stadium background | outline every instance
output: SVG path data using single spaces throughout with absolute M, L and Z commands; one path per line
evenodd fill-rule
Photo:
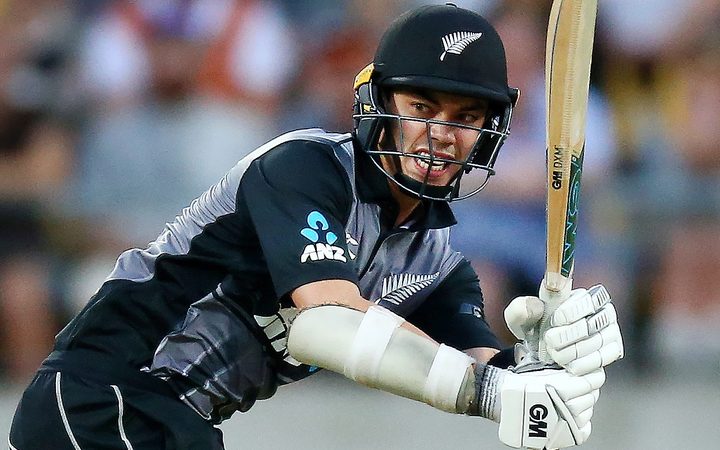
M 19 394 L 50 347 L 53 336 L 100 284 L 120 251 L 152 241 L 166 222 L 254 147 L 284 131 L 311 126 L 346 132 L 351 125 L 352 78 L 370 59 L 380 33 L 394 16 L 426 0 L 0 0 L 0 439 L 6 435 Z M 590 107 L 576 279 L 578 285 L 606 281 L 620 312 L 627 350 L 626 359 L 610 368 L 587 449 L 711 448 L 720 438 L 720 185 L 720 0 L 600 0 Z M 522 90 L 521 102 L 494 178 L 484 193 L 454 206 L 460 220 L 454 243 L 475 263 L 485 291 L 488 319 L 508 345 L 513 340 L 502 331 L 501 310 L 514 295 L 533 292 L 543 272 L 544 151 L 543 52 L 549 0 L 463 0 L 455 3 L 481 11 L 495 24 L 506 43 L 510 83 Z M 352 385 L 340 377 L 325 373 L 281 390 L 276 397 L 223 424 L 228 448 L 428 449 L 461 447 L 502 448 L 495 438 L 496 426 L 481 420 L 445 414 L 407 400 Z

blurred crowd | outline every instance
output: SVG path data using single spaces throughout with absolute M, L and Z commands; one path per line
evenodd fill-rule
M 53 336 L 99 287 L 122 249 L 145 246 L 184 207 L 252 149 L 284 131 L 307 127 L 350 132 L 353 76 L 370 61 L 381 32 L 400 12 L 428 1 L 409 0 L 0 0 L 0 379 L 25 383 L 51 348 Z M 604 281 L 618 304 L 628 355 L 622 364 L 630 375 L 651 376 L 671 365 L 701 369 L 720 360 L 720 241 L 720 0 L 601 0 L 593 66 L 575 279 L 578 286 Z M 545 144 L 544 49 L 550 0 L 457 0 L 458 5 L 480 11 L 495 24 L 506 45 L 510 83 L 523 93 L 494 177 L 485 192 L 453 206 L 460 220 L 454 242 L 476 265 L 484 291 L 489 321 L 507 345 L 513 341 L 503 332 L 502 309 L 514 295 L 535 293 L 544 267 Z

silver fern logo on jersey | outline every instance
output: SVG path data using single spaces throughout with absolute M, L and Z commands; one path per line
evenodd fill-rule
M 477 40 L 482 36 L 481 32 L 460 31 L 445 35 L 442 39 L 444 50 L 440 57 L 440 61 L 444 61 L 445 56 L 449 53 L 459 55 L 463 52 L 468 45 Z
M 431 285 L 439 277 L 439 272 L 432 274 L 392 274 L 383 280 L 381 298 L 383 300 L 393 304 L 398 305 L 414 294 Z
M 346 231 L 346 242 L 348 249 L 348 253 L 350 257 L 351 260 L 355 260 L 356 256 L 359 246 L 359 242 L 348 233 Z

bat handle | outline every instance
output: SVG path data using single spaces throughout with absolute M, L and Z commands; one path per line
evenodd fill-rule
M 513 370 L 517 373 L 528 372 L 550 368 L 561 368 L 552 359 L 549 355 L 543 337 L 545 333 L 550 327 L 551 323 L 550 319 L 556 310 L 560 305 L 570 294 L 572 283 L 570 278 L 564 277 L 560 290 L 554 290 L 547 287 L 546 279 L 543 279 L 539 291 L 539 297 L 544 303 L 544 311 L 541 320 L 537 323 L 533 329 L 527 331 L 525 338 L 525 343 L 529 352 L 523 355 L 519 360 L 518 364 Z
M 538 343 L 537 349 L 539 361 L 549 363 L 553 363 L 552 358 L 548 355 L 545 343 L 543 337 L 545 333 L 551 326 L 550 319 L 559 306 L 567 299 L 570 294 L 572 287 L 572 279 L 564 277 L 561 283 L 553 282 L 553 288 L 548 287 L 547 279 L 549 278 L 547 274 L 541 285 L 539 291 L 539 297 L 545 305 L 543 316 L 538 325 L 538 332 L 536 336 Z

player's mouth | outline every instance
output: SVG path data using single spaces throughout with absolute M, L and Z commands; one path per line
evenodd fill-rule
M 432 179 L 435 180 L 444 176 L 449 171 L 450 167 L 456 165 L 451 162 L 456 160 L 452 154 L 438 152 L 434 152 L 432 162 L 430 158 L 431 156 L 428 151 L 422 150 L 413 154 L 425 157 L 423 158 L 413 158 L 414 165 L 420 176 L 424 178 L 427 174 L 428 179 Z

